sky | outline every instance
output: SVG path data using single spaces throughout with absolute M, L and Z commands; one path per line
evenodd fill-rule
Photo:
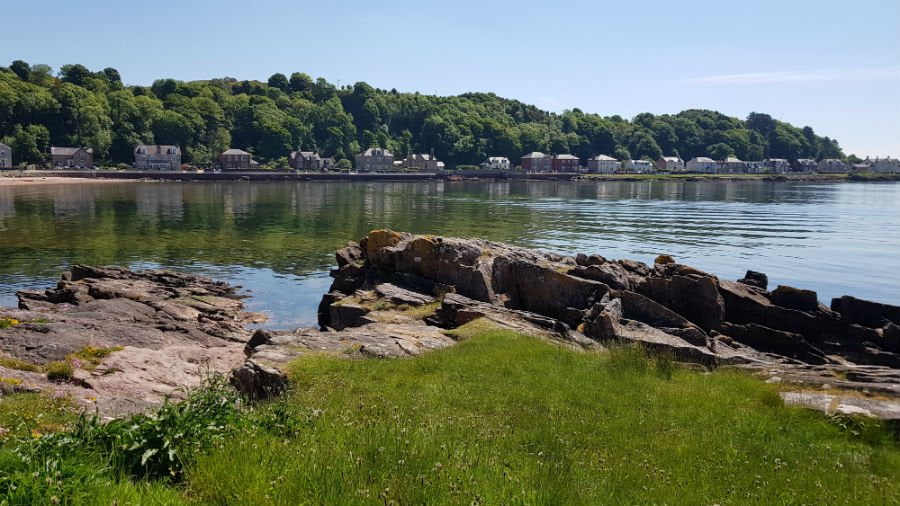
M 0 65 L 16 59 L 58 67 L 76 62 L 95 70 L 114 66 L 127 84 L 146 85 L 161 77 L 189 80 L 222 77 L 265 80 L 273 73 L 303 72 L 342 85 L 363 81 L 380 88 L 450 96 L 471 91 L 491 92 L 558 112 L 576 107 L 586 112 L 631 117 L 639 113 L 669 114 L 692 108 L 714 109 L 741 118 L 758 111 L 838 140 L 846 152 L 863 156 L 900 156 L 900 0 L 625 1 L 454 0 L 437 2 L 422 0 L 267 0 L 239 1 L 161 0 L 134 2 L 126 0 L 15 0 L 4 2 L 4 34 L 0 49 Z

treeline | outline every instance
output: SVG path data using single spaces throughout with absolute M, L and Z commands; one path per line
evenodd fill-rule
M 209 165 L 227 147 L 246 149 L 268 166 L 285 166 L 287 153 L 297 149 L 318 151 L 323 155 L 348 160 L 365 147 L 385 147 L 401 158 L 409 153 L 431 151 L 450 166 L 480 162 L 487 156 L 505 156 L 516 162 L 527 152 L 571 153 L 585 160 L 596 154 L 607 154 L 619 159 L 648 158 L 677 154 L 686 160 L 697 155 L 720 159 L 731 154 L 747 161 L 768 158 L 845 158 L 836 140 L 816 135 L 811 127 L 799 128 L 761 113 L 751 113 L 746 121 L 709 110 L 687 110 L 675 115 L 639 114 L 630 121 L 618 116 L 604 117 L 575 109 L 558 114 L 489 93 L 473 93 L 443 97 L 377 89 L 363 82 L 339 88 L 321 78 L 314 80 L 304 73 L 274 74 L 266 83 L 225 78 L 188 82 L 160 78 L 149 87 L 124 85 L 117 69 L 109 68 L 94 72 L 79 64 L 65 65 L 56 73 L 48 66 L 16 60 L 8 68 L 0 67 L 0 139 L 13 148 L 15 162 L 42 163 L 49 158 L 49 145 L 93 147 L 97 163 L 132 163 L 134 146 L 140 143 L 181 145 L 186 163 Z

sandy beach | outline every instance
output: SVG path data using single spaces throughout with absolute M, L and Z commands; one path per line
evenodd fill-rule
M 130 182 L 139 181 L 134 179 L 92 178 L 63 177 L 57 176 L 6 176 L 0 175 L 0 187 L 17 186 L 40 185 L 65 184 L 69 185 L 74 184 L 91 184 L 114 183 Z

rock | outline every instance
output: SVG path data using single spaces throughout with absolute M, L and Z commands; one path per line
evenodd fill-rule
M 789 286 L 779 285 L 776 289 L 771 292 L 769 296 L 770 300 L 775 304 L 787 308 L 802 311 L 816 311 L 820 308 L 816 292 L 810 290 L 794 288 Z
M 606 259 L 600 255 L 586 255 L 580 252 L 575 259 L 577 265 L 584 267 L 598 265 L 602 265 L 607 263 Z
M 330 306 L 330 315 L 331 327 L 336 330 L 340 330 L 350 327 L 357 327 L 371 322 L 364 317 L 369 313 L 369 309 L 357 304 L 349 303 L 338 301 Z
M 388 300 L 393 303 L 398 304 L 404 304 L 412 306 L 420 306 L 432 303 L 436 299 L 432 296 L 426 295 L 399 287 L 389 283 L 382 283 L 375 287 L 376 293 L 381 297 Z
M 890 323 L 883 328 L 884 348 L 885 350 L 896 353 L 900 353 L 900 325 Z
M 273 366 L 260 363 L 249 358 L 239 367 L 232 372 L 230 382 L 237 390 L 252 400 L 266 400 L 279 395 L 285 391 L 288 385 L 287 375 L 277 368 Z
M 0 330 L 0 352 L 37 365 L 65 359 L 88 346 L 116 350 L 101 360 L 94 372 L 76 369 L 77 383 L 60 386 L 49 382 L 40 374 L 27 378 L 31 389 L 56 391 L 61 388 L 78 403 L 105 416 L 119 416 L 160 404 L 167 397 L 179 397 L 186 387 L 198 386 L 207 372 L 228 372 L 243 361 L 243 347 L 250 334 L 243 326 L 252 316 L 243 312 L 243 305 L 234 287 L 201 276 L 157 270 L 133 271 L 119 267 L 100 267 L 75 265 L 70 272 L 63 275 L 56 287 L 42 292 L 19 292 L 19 309 L 3 309 L 1 313 L 26 323 Z
M 648 276 L 650 273 L 650 268 L 644 263 L 628 259 L 621 259 L 616 262 L 628 271 L 641 276 Z
M 756 271 L 748 270 L 743 278 L 738 280 L 738 282 L 747 285 L 752 286 L 766 290 L 768 286 L 768 278 L 766 274 Z
M 724 334 L 755 349 L 797 359 L 812 364 L 821 364 L 829 362 L 824 352 L 807 342 L 801 335 L 789 332 L 776 330 L 757 324 L 736 324 L 724 323 L 720 330 Z
M 676 263 L 674 258 L 672 256 L 663 254 L 656 257 L 654 261 L 654 265 L 661 265 L 672 264 Z
M 607 285 L 611 288 L 619 290 L 631 290 L 633 285 L 631 278 L 634 276 L 618 263 L 607 263 L 605 264 L 594 264 L 586 266 L 578 266 L 569 273 L 575 276 L 601 282 Z
M 653 276 L 645 278 L 637 287 L 637 292 L 648 297 L 679 314 L 706 331 L 718 328 L 725 319 L 725 302 L 718 289 L 719 285 L 717 278 L 693 275 L 687 276 L 676 275 L 669 278 Z
M 831 303 L 831 309 L 840 314 L 843 321 L 850 323 L 854 323 L 873 328 L 879 328 L 890 322 L 900 325 L 900 306 L 896 306 L 874 302 L 856 298 L 851 296 L 844 296 L 842 297 L 833 299 Z

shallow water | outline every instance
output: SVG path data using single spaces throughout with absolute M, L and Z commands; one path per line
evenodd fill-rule
M 237 283 L 249 290 L 249 308 L 270 313 L 269 327 L 287 327 L 314 324 L 317 301 L 327 288 L 335 249 L 377 227 L 445 235 L 475 236 L 564 253 L 599 253 L 609 258 L 633 258 L 650 263 L 661 252 L 730 280 L 741 277 L 747 268 L 768 273 L 771 284 L 788 284 L 817 290 L 823 302 L 845 293 L 900 305 L 900 185 L 886 183 L 793 184 L 752 181 L 742 182 L 484 182 L 136 183 L 0 187 L 0 305 L 16 305 L 15 290 L 47 287 L 71 263 L 116 264 L 138 267 L 163 266 L 193 271 Z

